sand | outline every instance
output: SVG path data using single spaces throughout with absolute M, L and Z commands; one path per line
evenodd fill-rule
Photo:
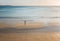
M 40 33 L 36 32 L 32 32 L 34 33 L 4 33 L 6 34 L 0 33 L 0 41 L 60 41 L 60 32 L 38 32 Z
M 20 27 L 24 28 L 27 27 L 25 28 L 31 27 L 29 28 L 33 27 L 31 28 L 43 27 L 45 26 L 44 23 L 40 22 L 36 23 L 38 22 L 34 23 L 28 23 L 24 25 L 24 23 L 18 23 L 20 22 L 15 23 L 11 23 L 11 24 L 3 22 L 1 23 L 0 24 L 0 28 L 11 27 L 18 28 L 22 28 Z

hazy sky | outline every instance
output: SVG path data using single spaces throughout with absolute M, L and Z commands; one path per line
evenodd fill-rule
M 0 5 L 60 5 L 60 0 L 0 0 Z

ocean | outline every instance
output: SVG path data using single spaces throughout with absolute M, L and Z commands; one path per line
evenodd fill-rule
M 19 21 L 17 22 L 24 22 L 22 21 L 27 20 L 29 22 L 43 22 L 47 23 L 48 22 L 55 21 L 60 22 L 60 7 L 56 6 L 49 6 L 51 7 L 47 6 L 0 6 L 0 22 L 5 22 L 9 23 L 10 21 L 10 23 L 15 22 Z

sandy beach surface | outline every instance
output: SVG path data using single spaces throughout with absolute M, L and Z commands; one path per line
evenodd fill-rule
M 11 28 L 0 28 L 0 41 L 60 41 L 60 27 L 49 27 L 37 28 L 19 28 L 21 29 L 17 28 L 13 28 L 9 27 Z
M 37 33 L 33 32 L 35 33 L 10 33 L 2 34 L 1 32 L 0 37 L 0 41 L 60 41 L 60 32 L 45 32 L 47 33 L 43 32 Z

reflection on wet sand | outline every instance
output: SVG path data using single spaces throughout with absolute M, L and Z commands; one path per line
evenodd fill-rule
M 10 25 L 4 22 L 0 22 L 0 28 L 10 27 L 8 26 Z
M 53 26 L 60 26 L 60 23 L 58 22 L 52 21 L 54 22 L 49 22 L 48 25 Z
M 60 23 L 58 22 L 53 22 L 55 21 L 51 22 L 48 22 L 47 24 L 43 22 L 27 22 L 25 25 L 24 22 L 16 22 L 12 23 L 4 22 L 0 22 L 0 28 L 11 27 L 17 28 L 21 28 L 22 26 L 22 28 L 29 27 L 27 28 L 31 27 L 34 28 L 47 26 L 60 26 Z
M 39 27 L 44 27 L 45 26 L 43 22 L 38 22 L 30 23 L 26 23 L 26 25 L 24 25 L 23 21 L 21 24 L 20 22 L 14 23 L 8 24 L 10 23 L 3 22 L 1 23 L 0 24 L 0 28 L 9 27 L 13 27 L 16 28 L 14 27 L 19 28 L 23 27 L 21 28 L 28 27 L 29 28 L 30 27 L 34 28 Z

